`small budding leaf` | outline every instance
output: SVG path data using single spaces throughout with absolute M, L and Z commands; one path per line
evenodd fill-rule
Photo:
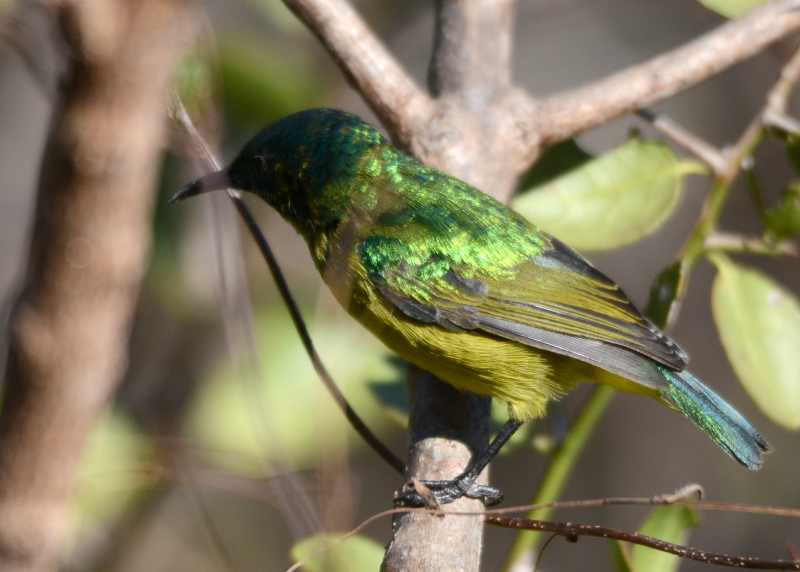
M 342 539 L 341 535 L 329 534 L 319 534 L 303 540 L 294 545 L 291 550 L 291 557 L 295 560 L 303 563 L 301 570 L 308 572 L 373 572 L 380 569 L 383 558 L 384 551 L 383 547 L 371 539 L 358 535 Z
M 659 328 L 668 329 L 676 319 L 688 285 L 688 263 L 682 258 L 667 267 L 657 276 L 651 289 L 645 313 Z
M 764 220 L 771 238 L 778 240 L 790 239 L 800 234 L 800 183 L 795 182 L 787 190 L 779 204 L 767 210 L 764 214 Z
M 699 0 L 702 5 L 709 9 L 729 18 L 736 18 L 745 14 L 755 8 L 767 2 L 769 0 Z
M 785 135 L 785 148 L 787 156 L 793 168 L 796 175 L 800 175 L 800 137 L 793 134 Z
M 716 254 L 711 257 L 719 272 L 714 282 L 712 296 L 712 309 L 725 351 L 738 377 L 751 397 L 764 413 L 776 423 L 792 430 L 800 429 L 800 321 L 800 303 L 793 294 L 757 270 L 739 265 L 722 255 Z
M 643 534 L 676 544 L 684 545 L 688 541 L 690 529 L 698 525 L 698 519 L 696 513 L 688 506 L 663 506 L 653 510 L 639 531 Z M 677 572 L 681 562 L 680 557 L 638 545 L 631 547 L 622 543 L 616 544 L 618 568 L 624 572 Z
M 657 230 L 669 217 L 679 202 L 685 175 L 705 172 L 705 168 L 695 161 L 681 160 L 665 144 L 633 139 L 619 147 L 521 195 L 513 201 L 512 207 L 544 230 L 560 238 L 575 248 L 586 250 L 607 250 L 633 243 Z

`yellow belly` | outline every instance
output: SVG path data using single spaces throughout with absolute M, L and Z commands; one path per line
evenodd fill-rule
M 559 379 L 559 366 L 567 360 L 559 356 L 481 333 L 466 331 L 450 331 L 436 324 L 426 324 L 409 318 L 397 309 L 386 304 L 381 296 L 371 288 L 352 297 L 347 308 L 350 314 L 366 327 L 385 344 L 403 358 L 461 390 L 492 397 L 507 402 L 512 417 L 523 420 L 542 416 L 550 399 L 558 397 L 570 389 L 575 380 Z
M 621 390 L 638 393 L 648 393 L 639 385 L 580 361 L 477 331 L 452 331 L 435 324 L 428 324 L 412 319 L 390 304 L 377 292 L 358 265 L 352 266 L 343 265 L 336 268 L 328 266 L 322 274 L 335 296 L 352 316 L 401 357 L 461 390 L 492 397 L 507 403 L 512 418 L 526 420 L 543 416 L 548 402 L 561 396 L 573 388 L 578 382 L 591 381 L 607 384 Z

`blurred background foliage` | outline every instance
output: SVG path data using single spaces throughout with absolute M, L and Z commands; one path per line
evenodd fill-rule
M 365 517 L 388 507 L 400 478 L 364 447 L 320 385 L 261 260 L 248 240 L 237 242 L 237 223 L 224 200 L 169 207 L 161 200 L 154 220 L 155 246 L 131 345 L 131 366 L 115 405 L 95 432 L 85 457 L 75 508 L 72 570 L 283 570 L 294 558 L 308 561 L 308 570 L 375 570 L 389 532 L 388 519 L 350 540 L 314 532 L 345 532 Z M 586 252 L 643 306 L 649 295 L 652 316 L 665 321 L 677 295 L 687 294 L 673 334 L 693 355 L 693 368 L 761 427 L 778 450 L 756 476 L 739 469 L 678 417 L 635 398 L 621 396 L 594 430 L 566 485 L 567 498 L 656 494 L 698 480 L 713 498 L 782 505 L 799 505 L 796 429 L 800 428 L 800 273 L 796 259 L 711 252 L 711 262 L 688 266 L 675 259 L 712 185 L 705 168 L 630 117 L 551 148 L 523 180 L 513 206 L 547 230 Z M 208 22 L 197 50 L 186 59 L 175 81 L 191 112 L 228 157 L 260 127 L 288 113 L 317 105 L 344 107 L 373 119 L 316 41 L 277 0 L 241 0 L 237 2 L 207 2 Z M 722 21 L 697 2 L 551 1 L 519 3 L 516 76 L 536 95 L 583 82 L 687 40 Z M 273 212 L 253 204 L 303 310 L 319 352 L 358 413 L 398 452 L 404 451 L 408 399 L 403 370 L 373 338 L 347 318 L 321 285 L 302 243 Z M 10 300 L 25 264 L 25 237 L 49 106 L 48 97 L 10 47 L 4 45 L 0 58 L 0 170 L 8 174 L 0 200 L 0 292 Z M 796 139 L 778 135 L 767 138 L 757 150 L 755 165 L 735 185 L 720 226 L 760 237 L 768 244 L 800 235 L 800 148 Z M 663 105 L 662 110 L 720 146 L 735 139 L 757 109 L 791 46 L 779 47 Z M 514 505 L 531 499 L 550 455 L 556 454 L 588 394 L 580 391 L 551 410 L 550 418 L 525 429 L 492 472 Z M 432 10 L 427 2 L 356 2 L 359 9 L 422 83 L 431 42 Z M 780 554 L 784 543 L 798 538 L 800 523 L 722 514 L 709 516 L 693 533 L 693 542 L 721 551 Z M 569 545 L 555 541 L 540 569 L 599 570 L 669 571 L 702 567 L 640 548 L 616 547 L 612 556 L 600 541 Z M 689 509 L 669 506 L 645 516 L 641 510 L 584 512 L 568 518 L 597 521 L 683 543 L 698 522 Z M 163 199 L 197 172 L 176 154 L 164 157 Z M 515 536 L 510 531 L 487 531 L 486 570 L 498 569 Z M 702 0 L 702 4 L 728 17 L 740 14 L 755 1 Z M 0 14 L 9 15 L 13 0 L 0 0 Z M 237 275 L 240 252 L 247 276 Z M 44 42 L 41 29 L 25 33 Z M 48 69 L 54 74 L 59 61 L 52 57 Z M 255 342 L 245 339 L 251 321 Z M 495 406 L 498 424 L 506 413 Z M 247 312 L 248 283 L 253 312 Z

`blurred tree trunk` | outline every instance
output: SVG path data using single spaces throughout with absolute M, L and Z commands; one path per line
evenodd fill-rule
M 34 571 L 56 569 L 68 522 L 70 498 L 83 445 L 124 371 L 131 318 L 136 304 L 150 243 L 154 183 L 164 139 L 169 79 L 193 29 L 190 0 L 112 0 L 85 2 L 64 0 L 53 4 L 71 62 L 61 86 L 41 170 L 27 277 L 11 321 L 11 339 L 0 422 L 0 570 Z

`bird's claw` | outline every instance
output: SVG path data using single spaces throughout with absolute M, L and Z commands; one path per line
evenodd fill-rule
M 448 481 L 435 481 L 413 480 L 405 484 L 400 490 L 395 493 L 394 505 L 398 507 L 418 507 L 437 508 L 442 505 L 451 503 L 463 497 L 479 500 L 486 506 L 493 506 L 503 501 L 503 493 L 495 487 L 476 483 L 474 479 L 462 477 Z

